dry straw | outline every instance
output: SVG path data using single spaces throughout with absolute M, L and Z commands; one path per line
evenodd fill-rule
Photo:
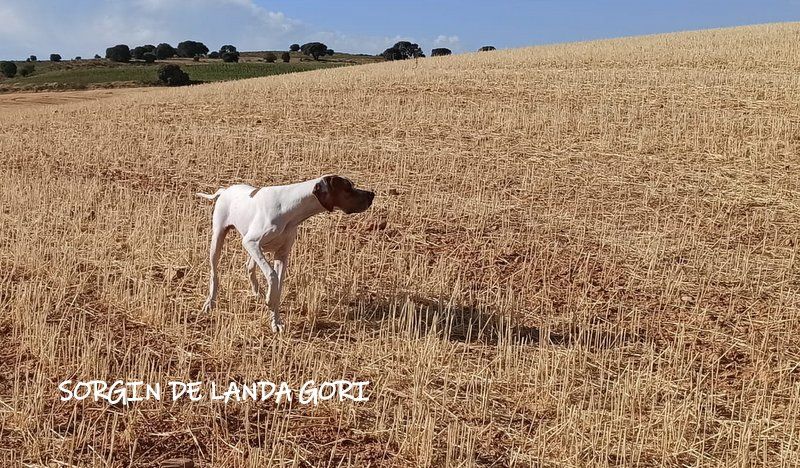
M 800 463 L 800 384 L 798 228 L 800 221 L 800 25 L 783 24 L 453 56 L 139 93 L 97 101 L 5 110 L 0 118 L 0 457 L 12 464 L 146 466 L 177 458 L 223 467 L 276 464 L 310 466 L 531 466 L 793 466 Z M 272 336 L 263 301 L 249 297 L 242 249 L 232 234 L 223 256 L 220 307 L 208 316 L 199 313 L 206 287 L 210 206 L 191 195 L 240 181 L 264 185 L 300 180 L 335 171 L 377 191 L 375 208 L 354 218 L 336 214 L 317 217 L 302 227 L 283 301 L 290 327 L 285 336 Z M 200 380 L 322 380 L 341 378 L 372 381 L 370 402 L 297 406 L 153 402 L 127 408 L 59 402 L 55 386 L 63 379 Z

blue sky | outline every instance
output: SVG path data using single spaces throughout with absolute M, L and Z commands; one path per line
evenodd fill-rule
M 457 53 L 471 51 L 483 45 L 493 45 L 500 48 L 769 22 L 800 21 L 800 0 L 674 0 L 670 1 L 626 0 L 500 0 L 492 1 L 353 0 L 341 2 L 312 0 L 0 0 L 0 58 L 23 58 L 33 54 L 43 57 L 55 52 L 65 57 L 103 55 L 105 48 L 118 43 L 133 45 L 164 42 L 175 43 L 188 39 L 203 41 L 213 50 L 228 42 L 244 50 L 284 49 L 293 42 L 322 41 L 335 50 L 375 54 L 401 39 L 419 43 L 427 54 L 434 47 L 448 47 Z

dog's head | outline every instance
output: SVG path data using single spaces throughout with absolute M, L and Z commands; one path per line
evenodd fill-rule
M 370 207 L 374 198 L 374 192 L 355 188 L 353 183 L 349 179 L 335 175 L 326 175 L 314 186 L 313 193 L 325 209 L 332 211 L 337 208 L 348 214 L 363 212 Z

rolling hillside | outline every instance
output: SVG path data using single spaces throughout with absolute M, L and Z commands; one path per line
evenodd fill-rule
M 192 459 L 200 466 L 643 466 L 790 466 L 800 463 L 800 263 L 800 24 L 778 24 L 391 62 L 149 92 L 72 104 L 0 112 L 0 456 L 13 463 L 147 466 L 178 458 Z M 361 215 L 323 214 L 302 225 L 282 301 L 289 327 L 283 337 L 271 334 L 264 300 L 250 297 L 243 249 L 231 232 L 222 257 L 220 306 L 209 315 L 199 312 L 207 289 L 211 205 L 192 194 L 239 182 L 264 185 L 298 181 L 333 171 L 377 192 L 374 207 Z M 369 381 L 369 402 L 328 402 L 315 406 L 266 403 L 145 402 L 128 407 L 58 401 L 57 384 L 64 379 L 120 379 L 154 382 L 178 380 Z
M 0 94 L 31 91 L 42 92 L 53 91 L 141 87 L 148 86 L 163 86 L 158 77 L 158 70 L 165 63 L 177 64 L 183 68 L 195 83 L 204 83 L 244 79 L 366 63 L 382 61 L 380 57 L 352 54 L 336 53 L 321 60 L 315 61 L 299 53 L 291 52 L 290 63 L 283 63 L 280 59 L 274 63 L 265 62 L 264 57 L 269 51 L 260 52 L 242 52 L 239 63 L 226 63 L 219 59 L 203 58 L 197 62 L 184 58 L 172 58 L 148 64 L 138 59 L 127 63 L 120 63 L 102 59 L 68 60 L 58 62 L 46 61 L 38 61 L 31 64 L 20 61 L 15 63 L 20 70 L 25 66 L 33 66 L 33 71 L 28 77 L 19 72 L 13 79 L 0 75 Z M 280 57 L 282 51 L 274 51 L 275 57 Z

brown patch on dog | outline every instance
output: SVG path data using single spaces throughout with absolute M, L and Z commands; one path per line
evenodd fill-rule
M 337 207 L 347 214 L 362 212 L 370 206 L 374 197 L 374 193 L 364 190 L 356 189 L 350 180 L 340 176 L 334 175 L 330 175 L 322 178 L 323 179 L 314 186 L 313 193 L 327 211 L 332 211 Z
M 326 176 L 315 185 L 312 192 L 325 209 L 330 212 L 335 208 L 334 204 L 332 190 L 330 183 L 331 176 Z

